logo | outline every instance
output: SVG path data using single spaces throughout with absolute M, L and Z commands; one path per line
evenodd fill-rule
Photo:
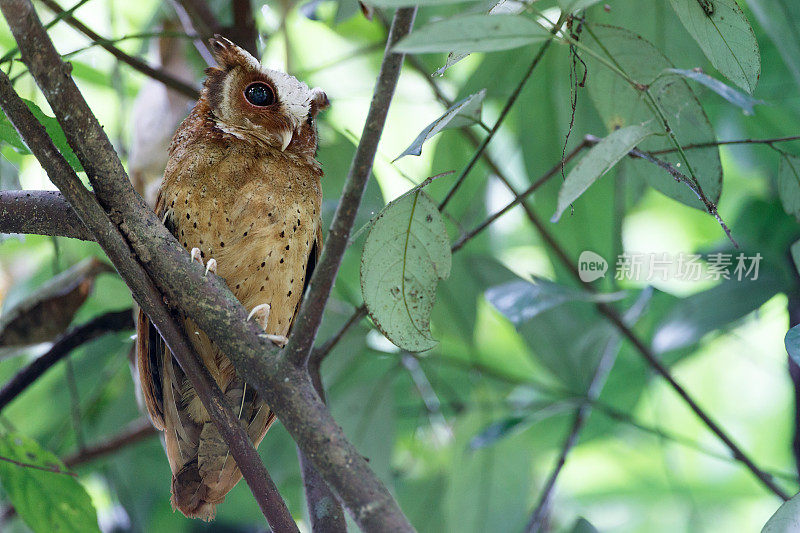
M 605 276 L 608 269 L 608 262 L 602 257 L 594 252 L 586 250 L 581 253 L 579 257 L 579 263 L 578 267 L 580 279 L 584 282 L 591 282 Z

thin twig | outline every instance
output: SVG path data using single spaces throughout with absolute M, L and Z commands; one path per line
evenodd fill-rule
M 347 332 L 365 316 L 367 311 L 364 304 L 357 308 L 345 322 L 341 328 L 333 336 L 320 346 L 314 349 L 309 360 L 309 366 L 314 365 L 318 367 L 331 351 Z
M 126 309 L 119 311 L 113 311 L 99 316 L 84 324 L 74 327 L 59 337 L 48 351 L 36 359 L 10 379 L 0 390 L 0 411 L 40 377 L 50 368 L 79 346 L 109 332 L 115 332 L 134 329 L 131 309 Z
M 522 78 L 506 102 L 494 125 L 475 152 L 466 166 L 439 206 L 440 210 L 444 209 L 454 195 L 463 183 L 465 179 L 474 166 L 481 157 L 516 101 L 524 87 L 543 57 L 545 53 L 552 43 L 553 39 L 549 39 L 542 44 Z M 551 33 L 556 34 L 560 29 L 565 19 L 562 14 L 562 16 L 552 29 Z
M 284 351 L 286 359 L 301 368 L 306 366 L 336 275 L 347 247 L 361 200 L 372 170 L 374 159 L 403 62 L 404 54 L 393 52 L 394 44 L 411 31 L 417 8 L 403 8 L 396 11 L 387 41 L 384 57 L 363 131 L 345 183 L 343 193 L 335 214 L 318 264 L 312 276 L 308 290 L 293 328 L 303 331 L 304 335 L 293 335 Z
M 156 436 L 158 432 L 152 425 L 147 418 L 141 418 L 132 422 L 118 434 L 100 442 L 86 447 L 63 460 L 66 467 L 71 468 L 94 460 L 116 452 L 141 441 L 148 438 Z
M 682 149 L 686 150 L 709 147 L 731 145 L 754 144 L 763 144 L 770 145 L 777 143 L 796 141 L 800 140 L 800 135 L 789 136 L 759 139 L 742 139 L 718 141 L 711 142 L 682 145 Z M 677 147 L 648 152 L 653 155 L 658 155 L 677 151 Z
M 66 475 L 74 477 L 77 477 L 77 474 L 72 472 L 62 470 L 57 465 L 49 466 L 45 466 L 22 462 L 9 458 L 0 455 L 0 461 L 8 462 L 15 465 L 19 467 L 29 468 L 43 471 L 58 474 Z
M 63 20 L 113 55 L 117 59 L 138 71 L 162 83 L 168 87 L 192 99 L 198 99 L 199 91 L 194 87 L 178 79 L 161 69 L 149 65 L 143 61 L 127 54 L 112 44 L 110 40 L 101 36 L 71 15 L 65 15 Z M 57 15 L 61 15 L 65 12 L 55 0 L 39 0 Z

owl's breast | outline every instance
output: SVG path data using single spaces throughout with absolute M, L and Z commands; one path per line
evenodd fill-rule
M 266 330 L 270 334 L 287 335 L 304 287 L 308 262 L 318 232 L 321 195 L 318 174 L 311 169 L 268 161 L 249 165 L 246 172 L 241 168 L 219 165 L 202 174 L 210 178 L 201 180 L 196 172 L 166 178 L 161 193 L 161 205 L 168 210 L 173 232 L 187 250 L 199 247 L 204 262 L 213 257 L 217 262 L 217 274 L 224 278 L 229 287 L 248 310 L 263 303 L 271 304 L 271 311 Z

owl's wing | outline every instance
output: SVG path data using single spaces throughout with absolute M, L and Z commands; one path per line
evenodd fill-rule
M 137 335 L 136 348 L 138 375 L 147 409 L 154 426 L 160 430 L 165 429 L 163 395 L 163 364 L 168 348 L 155 327 L 144 312 L 140 308 L 137 320 Z M 156 206 L 156 214 L 163 217 L 164 207 L 160 194 Z
M 137 325 L 137 341 L 136 345 L 138 374 L 143 393 L 144 401 L 153 424 L 157 429 L 161 430 L 165 428 L 163 409 L 162 372 L 161 364 L 166 346 L 163 340 L 144 312 L 140 309 L 138 314 Z
M 306 269 L 303 290 L 303 295 L 308 287 L 312 275 L 321 254 L 323 237 L 321 220 L 317 220 L 317 228 L 316 237 L 309 253 L 306 265 Z M 289 332 L 296 318 L 303 300 L 303 298 L 301 298 L 296 307 L 289 326 Z

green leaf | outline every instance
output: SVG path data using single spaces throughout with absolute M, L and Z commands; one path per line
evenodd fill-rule
M 800 325 L 797 325 L 788 330 L 785 336 L 784 342 L 787 353 L 796 364 L 800 365 Z
M 500 0 L 491 7 L 488 11 L 489 15 L 511 14 L 514 15 L 521 13 L 528 4 L 522 0 Z M 445 65 L 439 68 L 434 74 L 442 76 L 446 70 L 471 54 L 467 53 L 450 51 L 447 56 Z
M 652 121 L 644 124 L 627 126 L 613 132 L 603 139 L 588 152 L 575 166 L 567 176 L 559 192 L 557 210 L 550 221 L 557 222 L 563 212 L 598 179 L 604 175 L 621 159 L 645 138 L 656 133 L 658 129 Z
M 569 301 L 604 302 L 615 301 L 624 297 L 624 293 L 620 292 L 611 294 L 592 293 L 559 284 L 540 278 L 534 278 L 534 282 L 520 279 L 497 286 L 492 287 L 486 291 L 485 297 L 496 309 L 515 325 L 520 325 L 546 310 Z
M 791 255 L 796 269 L 800 274 L 800 240 L 793 242 L 790 248 Z
M 451 263 L 450 245 L 443 220 L 434 201 L 419 189 L 388 204 L 376 218 L 365 242 L 361 264 L 361 283 L 362 295 L 369 314 L 378 329 L 392 342 L 401 348 L 414 352 L 429 350 L 437 344 L 430 334 L 430 314 L 435 302 L 436 287 L 439 279 L 446 279 L 449 275 Z
M 755 89 L 761 70 L 759 47 L 752 29 L 747 19 L 735 0 L 670 0 L 671 5 L 685 27 L 695 40 L 716 69 L 730 80 L 751 94 Z
M 781 286 L 778 279 L 766 269 L 767 265 L 761 260 L 757 279 L 744 278 L 740 281 L 733 276 L 733 271 L 737 264 L 738 252 L 731 257 L 731 278 L 705 291 L 700 292 L 679 300 L 663 321 L 658 326 L 653 336 L 652 345 L 654 351 L 659 354 L 674 350 L 690 347 L 702 339 L 706 334 L 721 329 L 738 320 L 759 308 L 780 290 Z M 744 257 L 753 257 L 756 253 L 745 253 Z
M 33 102 L 28 100 L 24 100 L 32 113 L 45 128 L 52 141 L 68 162 L 77 172 L 83 171 L 81 164 L 67 142 L 66 137 L 57 119 L 46 114 Z M 31 152 L 21 139 L 8 118 L 0 110 L 0 140 L 7 142 L 16 150 L 21 153 L 28 154 Z
M 526 16 L 501 14 L 503 15 L 470 15 L 451 18 L 425 26 L 409 35 L 395 45 L 395 50 L 399 52 L 412 53 L 451 52 L 458 53 L 483 52 L 512 49 L 551 38 L 551 33 Z
M 65 532 L 99 532 L 96 513 L 89 496 L 77 479 L 66 472 L 66 468 L 56 455 L 42 448 L 33 440 L 18 434 L 6 434 L 0 438 L 0 456 L 30 466 L 22 466 L 6 461 L 0 461 L 0 482 L 20 516 L 33 531 L 38 533 Z
M 778 176 L 778 191 L 781 202 L 786 213 L 793 216 L 800 222 L 800 157 L 795 156 L 790 154 L 782 153 L 779 163 Z
M 486 93 L 484 89 L 454 104 L 442 115 L 426 127 L 416 138 L 406 150 L 393 160 L 393 162 L 407 155 L 412 155 L 419 156 L 422 151 L 422 145 L 428 140 L 444 129 L 461 127 L 473 124 L 481 120 L 482 102 Z
M 717 141 L 713 129 L 695 94 L 684 79 L 662 76 L 663 70 L 674 67 L 660 51 L 642 37 L 625 29 L 602 25 L 589 25 L 584 35 L 586 42 L 638 84 L 649 88 L 649 92 L 666 119 L 670 129 L 680 145 L 711 143 Z M 651 120 L 661 124 L 661 118 L 657 116 L 647 95 L 597 60 L 587 57 L 590 75 L 587 85 L 592 99 L 609 131 Z M 722 169 L 717 146 L 709 146 L 685 151 L 686 160 L 675 151 L 661 154 L 659 158 L 689 174 L 686 165 L 688 161 L 705 195 L 713 202 L 718 203 L 722 188 Z M 646 161 L 633 160 L 625 167 L 631 169 L 628 182 L 645 182 L 669 197 L 694 208 L 705 210 L 705 207 L 688 187 Z M 673 142 L 666 135 L 649 137 L 638 148 L 647 151 L 674 150 Z
M 783 503 L 767 522 L 760 533 L 795 533 L 800 530 L 800 495 L 796 495 L 788 501 Z
M 707 87 L 729 102 L 741 108 L 745 115 L 753 115 L 755 105 L 766 104 L 763 100 L 753 98 L 746 94 L 740 92 L 712 77 L 698 70 L 671 69 L 667 69 L 666 72 L 679 75 L 699 83 Z

